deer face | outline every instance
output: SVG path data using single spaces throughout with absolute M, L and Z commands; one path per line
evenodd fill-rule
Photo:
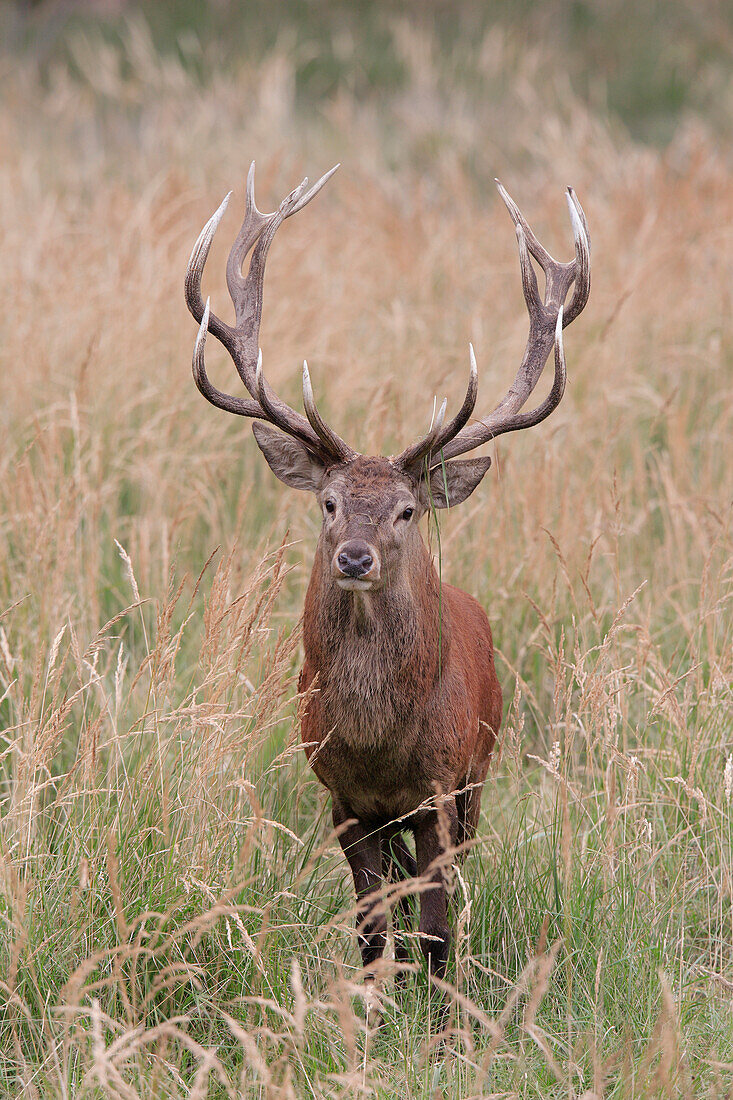
M 377 589 L 399 580 L 413 557 L 413 551 L 422 540 L 417 522 L 429 507 L 442 508 L 462 502 L 474 489 L 488 469 L 491 461 L 489 457 L 445 463 L 431 472 L 429 479 L 413 474 L 390 458 L 360 456 L 328 466 L 312 455 L 301 443 L 257 421 L 253 429 L 257 442 L 276 476 L 290 487 L 309 490 L 315 494 L 322 512 L 321 546 L 328 562 L 332 579 L 340 588 L 350 591 Z
M 417 523 L 423 511 L 416 485 L 386 459 L 360 457 L 344 466 L 326 470 L 316 495 L 323 514 L 322 545 L 330 565 L 331 576 L 339 587 L 346 590 L 367 590 L 381 587 L 399 572 L 406 553 L 415 540 L 420 540 Z

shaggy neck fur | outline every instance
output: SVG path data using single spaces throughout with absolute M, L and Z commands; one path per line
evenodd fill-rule
M 441 661 L 445 661 L 449 644 L 448 627 L 441 609 L 439 581 L 425 545 L 420 540 L 419 549 L 405 565 L 401 574 L 376 591 L 352 592 L 342 590 L 332 580 L 327 555 L 319 543 L 306 599 L 304 614 L 304 642 L 307 657 L 318 677 L 318 683 L 328 728 L 348 740 L 373 743 L 411 725 L 411 716 L 418 706 L 422 708 L 439 679 Z

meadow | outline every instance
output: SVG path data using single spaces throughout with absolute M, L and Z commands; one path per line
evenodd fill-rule
M 455 20 L 438 4 L 414 18 L 409 5 L 355 5 L 352 19 L 325 2 L 280 21 L 255 3 L 230 25 L 232 5 L 214 3 L 200 28 L 186 5 L 109 5 L 107 14 L 8 5 L 0 17 L 0 233 L 5 301 L 0 354 L 0 1096 L 45 1099 L 361 1098 L 733 1098 L 733 358 L 731 340 L 730 34 L 725 5 L 670 5 L 670 31 L 610 3 L 604 25 L 568 24 L 498 6 L 495 21 Z M 478 596 L 492 620 L 506 713 L 474 848 L 454 875 L 450 1037 L 443 1053 L 429 1043 L 431 1004 L 417 948 L 414 978 L 399 992 L 385 963 L 385 1027 L 367 1034 L 350 874 L 330 825 L 329 803 L 298 748 L 300 615 L 320 519 L 311 498 L 280 486 L 264 464 L 246 422 L 210 407 L 196 391 L 189 371 L 196 328 L 183 303 L 183 276 L 194 239 L 228 190 L 235 190 L 208 261 L 204 293 L 229 318 L 224 271 L 254 157 L 259 207 L 269 211 L 303 178 L 342 165 L 321 196 L 280 230 L 268 263 L 261 341 L 267 377 L 299 409 L 300 362 L 307 357 L 318 401 L 334 428 L 362 452 L 390 453 L 425 432 L 436 395 L 455 407 L 464 393 L 471 340 L 479 363 L 479 411 L 488 411 L 512 381 L 527 336 L 513 228 L 492 181 L 498 175 L 554 256 L 573 255 L 563 188 L 572 183 L 589 218 L 594 258 L 590 304 L 565 335 L 569 382 L 561 407 L 540 427 L 495 441 L 492 470 L 469 501 L 426 531 L 447 579 Z M 236 394 L 233 365 L 210 339 L 206 359 L 215 384 Z M 672 78 L 650 87 L 646 59 Z

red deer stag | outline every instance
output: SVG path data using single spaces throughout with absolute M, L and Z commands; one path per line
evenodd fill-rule
M 193 375 L 201 394 L 220 409 L 254 419 L 253 434 L 273 473 L 287 485 L 315 493 L 323 520 L 304 608 L 304 659 L 300 691 L 313 688 L 301 728 L 311 766 L 332 797 L 333 822 L 353 875 L 358 902 L 359 942 L 367 979 L 384 949 L 387 923 L 379 892 L 383 881 L 421 876 L 419 941 L 431 974 L 444 976 L 450 943 L 443 869 L 452 847 L 465 846 L 476 832 L 482 787 L 502 716 L 502 694 L 495 671 L 491 629 L 484 611 L 472 596 L 440 581 L 417 525 L 427 510 L 460 504 L 476 487 L 490 467 L 491 457 L 454 460 L 502 434 L 537 425 L 558 406 L 567 381 L 561 330 L 584 309 L 590 290 L 590 245 L 585 215 L 571 188 L 567 192 L 576 256 L 569 264 L 553 260 L 501 185 L 497 185 L 516 227 L 523 291 L 529 315 L 529 338 L 512 387 L 488 416 L 471 420 L 477 395 L 477 371 L 472 349 L 467 395 L 454 418 L 445 423 L 445 401 L 425 438 L 393 457 L 371 457 L 356 452 L 327 425 L 317 409 L 306 364 L 302 365 L 305 418 L 282 401 L 264 377 L 258 344 L 266 257 L 277 228 L 319 193 L 335 168 L 308 190 L 306 178 L 271 215 L 259 212 L 254 199 L 254 164 L 248 175 L 245 217 L 227 262 L 227 280 L 237 319 L 232 327 L 214 315 L 201 297 L 201 278 L 212 240 L 227 205 L 229 195 L 203 229 L 190 257 L 185 284 L 186 303 L 200 326 L 193 357 Z M 250 397 L 226 395 L 211 384 L 205 369 L 203 348 L 209 331 L 226 347 Z M 555 371 L 551 392 L 534 410 L 523 411 L 553 347 Z M 547 282 L 542 300 L 530 256 L 538 262 Z M 414 834 L 416 859 L 402 837 L 405 830 Z M 405 944 L 397 942 L 397 961 L 409 958 Z M 254 249 L 246 278 L 241 267 L 250 249 Z

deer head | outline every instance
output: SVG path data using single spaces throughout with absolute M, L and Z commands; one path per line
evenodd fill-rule
M 575 243 L 575 258 L 566 264 L 555 261 L 539 242 L 521 213 L 498 180 L 496 184 L 516 227 L 523 290 L 529 316 L 529 335 L 521 363 L 511 388 L 488 416 L 472 420 L 477 396 L 477 368 L 472 346 L 468 387 L 461 408 L 447 424 L 445 400 L 425 437 L 393 457 L 367 457 L 353 450 L 321 417 L 315 401 L 307 364 L 303 364 L 304 417 L 281 400 L 265 380 L 258 344 L 266 257 L 273 238 L 282 221 L 299 211 L 318 193 L 338 167 L 333 168 L 309 189 L 307 177 L 271 214 L 260 213 L 254 200 L 254 162 L 248 174 L 245 217 L 227 262 L 227 283 L 235 309 L 234 327 L 216 317 L 201 297 L 201 278 L 212 240 L 229 200 L 229 194 L 201 232 L 190 257 L 184 286 L 188 308 L 200 325 L 193 356 L 193 375 L 200 392 L 217 407 L 255 420 L 252 432 L 274 475 L 291 487 L 315 493 L 324 518 L 320 545 L 335 584 L 346 590 L 378 589 L 398 578 L 422 542 L 416 523 L 427 509 L 459 505 L 474 490 L 491 465 L 491 457 L 457 458 L 502 434 L 538 424 L 556 408 L 564 393 L 566 374 L 562 332 L 583 310 L 590 292 L 590 246 L 586 218 L 573 190 L 568 188 L 567 197 Z M 205 370 L 204 349 L 208 331 L 226 347 L 250 396 L 246 399 L 225 394 L 212 385 Z M 555 375 L 551 391 L 543 402 L 530 411 L 523 410 L 554 346 Z M 544 298 L 540 297 L 531 255 L 540 266 L 546 279 Z M 253 250 L 247 277 L 242 274 L 243 260 Z M 573 293 L 567 308 L 564 301 L 574 283 Z

